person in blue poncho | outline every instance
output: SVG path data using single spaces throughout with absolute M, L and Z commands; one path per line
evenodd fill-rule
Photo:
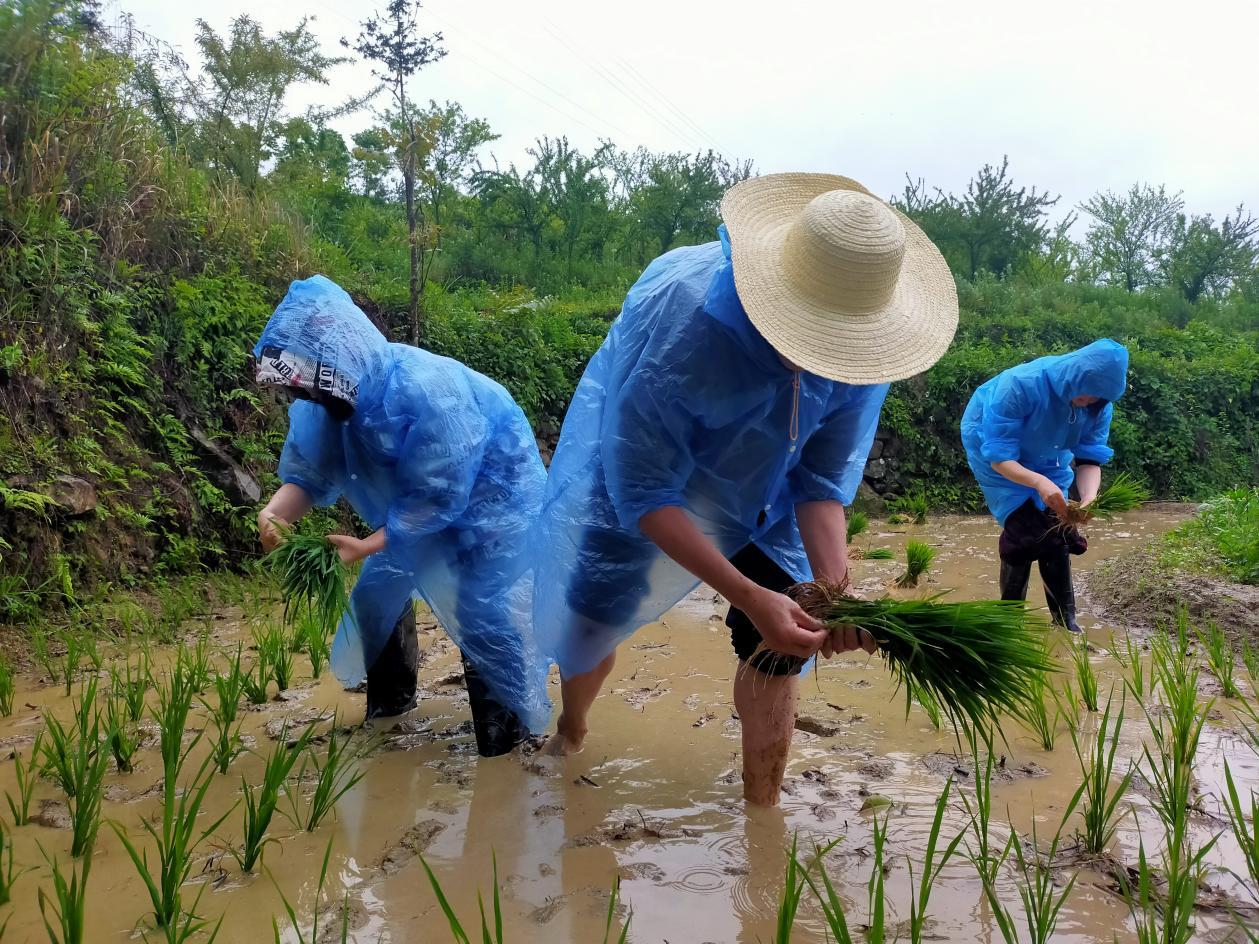
M 278 474 L 283 484 L 259 515 L 260 537 L 267 551 L 282 541 L 280 526 L 294 523 L 314 505 L 328 506 L 343 495 L 374 532 L 367 538 L 331 536 L 346 564 L 367 559 L 333 643 L 332 667 L 341 682 L 352 688 L 367 679 L 367 718 L 400 715 L 415 706 L 418 654 L 412 598 L 423 599 L 462 651 L 478 749 L 485 756 L 504 753 L 549 722 L 550 706 L 545 689 L 546 663 L 536 647 L 530 625 L 532 581 L 528 568 L 528 532 L 540 505 L 545 475 L 530 424 L 504 388 L 456 361 L 386 339 L 340 287 L 321 275 L 294 283 L 268 323 L 255 350 L 258 383 L 276 385 L 294 399 Z
M 670 251 L 653 262 L 631 289 L 609 335 L 588 366 L 568 412 L 549 473 L 536 535 L 535 625 L 540 642 L 562 671 L 563 710 L 547 750 L 561 755 L 582 749 L 592 703 L 612 668 L 616 645 L 706 581 L 732 603 L 727 622 L 739 661 L 733 692 L 743 731 L 745 797 L 754 804 L 776 804 L 794 725 L 798 673 L 810 657 L 874 645 L 851 630 L 829 634 L 784 593 L 791 585 L 812 578 L 843 583 L 847 577 L 844 509 L 858 488 L 890 381 L 925 371 L 948 347 L 957 323 L 957 300 L 952 277 L 938 251 L 914 224 L 853 181 L 832 175 L 780 174 L 744 181 L 723 199 L 720 242 Z
M 1032 562 L 1037 562 L 1053 620 L 1073 632 L 1079 632 L 1069 557 L 1086 551 L 1087 543 L 1076 529 L 1057 527 L 1067 510 L 1066 497 L 1074 486 L 1080 505 L 1086 508 L 1098 495 L 1102 467 L 1114 454 L 1108 443 L 1114 401 L 1119 400 L 1126 386 L 1128 351 L 1116 341 L 1103 339 L 1064 355 L 1043 357 L 1009 369 L 982 384 L 971 397 L 961 423 L 961 434 L 969 463 L 981 487 L 990 510 L 1003 529 L 999 541 L 1002 598 L 1026 600 Z

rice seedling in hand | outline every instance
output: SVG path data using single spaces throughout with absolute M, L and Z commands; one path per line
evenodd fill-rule
M 1082 636 L 1072 644 L 1073 658 L 1078 686 L 1078 693 L 1086 708 L 1091 712 L 1097 712 L 1099 708 L 1099 702 L 1098 681 L 1091 661 L 1087 639 Z
M 309 746 L 307 756 L 303 758 L 298 780 L 303 783 L 308 766 L 313 767 L 315 784 L 313 792 L 306 801 L 304 811 L 298 812 L 296 791 L 289 792 L 293 807 L 293 819 L 309 832 L 313 832 L 334 809 L 337 802 L 366 775 L 359 765 L 363 751 L 352 735 L 339 737 L 335 715 L 322 756 L 314 745 Z
M 849 544 L 854 538 L 867 532 L 869 527 L 869 518 L 865 513 L 858 511 L 852 511 L 847 515 L 846 528 L 846 539 Z
M 1122 698 L 1117 715 L 1113 715 L 1113 690 L 1093 738 L 1086 746 L 1074 730 L 1072 739 L 1080 766 L 1083 780 L 1071 804 L 1073 808 L 1082 801 L 1083 830 L 1078 837 L 1085 852 L 1096 855 L 1106 852 L 1118 826 L 1117 812 L 1134 775 L 1134 770 L 1130 769 L 1112 791 L 1111 785 L 1117 752 L 1125 715 L 1125 702 Z
M 1018 712 L 1039 678 L 1056 668 L 1046 654 L 1044 623 L 1032 617 L 1022 601 L 987 601 L 941 602 L 940 595 L 923 600 L 863 600 L 847 596 L 843 586 L 809 583 L 793 588 L 792 595 L 807 613 L 828 624 L 868 630 L 896 683 L 905 688 L 907 713 L 915 692 L 928 693 L 955 723 L 968 722 L 979 727 L 1002 712 Z
M 931 564 L 935 556 L 935 549 L 924 542 L 909 540 L 906 546 L 906 570 L 895 582 L 897 587 L 906 588 L 918 586 L 920 579 L 928 573 Z
M 164 784 L 161 818 L 142 821 L 142 827 L 156 846 L 156 861 L 151 865 L 147 849 L 141 850 L 120 824 L 111 821 L 110 826 L 118 836 L 142 881 L 149 896 L 155 925 L 165 933 L 168 941 L 183 941 L 208 925 L 195 915 L 200 895 L 186 908 L 182 889 L 190 874 L 196 849 L 222 824 L 234 807 L 202 829 L 198 829 L 198 820 L 213 777 L 208 758 L 181 792 L 172 774 Z M 186 755 L 177 762 L 167 766 L 178 770 L 186 759 Z
M 1075 807 L 1069 803 L 1044 859 L 1040 856 L 1037 829 L 1033 821 L 1030 853 L 1024 850 L 1024 844 L 1013 828 L 1002 855 L 1002 861 L 1008 861 L 1013 851 L 1016 871 L 1019 878 L 1018 887 L 1023 908 L 1023 920 L 1028 936 L 1020 938 L 1018 924 L 1011 912 L 998 898 L 994 879 L 984 878 L 983 887 L 1003 940 L 1008 944 L 1021 944 L 1024 940 L 1034 944 L 1047 944 L 1053 939 L 1061 911 L 1069 898 L 1078 877 L 1078 872 L 1063 886 L 1057 885 L 1052 864 L 1059 849 L 1062 833 Z
M 1061 527 L 1073 528 L 1082 526 L 1092 519 L 1111 521 L 1118 515 L 1137 508 L 1151 497 L 1148 487 L 1141 481 L 1125 472 L 1120 473 L 1103 488 L 1089 505 L 1082 507 L 1076 500 L 1069 501 L 1067 515 L 1061 522 Z
M 255 787 L 242 778 L 244 801 L 243 839 L 240 848 L 232 847 L 231 852 L 243 871 L 251 872 L 269 843 L 275 841 L 268 832 L 282 793 L 296 762 L 306 749 L 315 728 L 312 724 L 292 746 L 287 744 L 286 732 L 282 734 L 266 761 L 261 784 Z
M 1199 630 L 1197 635 L 1205 654 L 1208 665 L 1220 684 L 1223 696 L 1230 699 L 1240 698 L 1242 694 L 1235 677 L 1236 653 L 1230 640 L 1218 624 L 1212 622 L 1207 624 L 1205 631 Z
M 15 679 L 12 665 L 6 656 L 0 655 L 0 715 L 7 717 L 12 714 L 15 694 Z
M 34 789 L 41 772 L 39 760 L 42 755 L 44 733 L 42 729 L 36 736 L 31 747 L 30 759 L 25 761 L 19 753 L 14 753 L 16 797 L 6 791 L 6 800 L 16 826 L 26 825 L 30 819 L 30 810 Z
M 55 900 L 41 887 L 38 892 L 38 905 L 50 944 L 83 944 L 86 940 L 86 920 L 85 909 L 86 891 L 91 865 L 91 856 L 84 858 L 79 869 L 72 869 L 68 878 L 63 872 L 59 861 L 49 857 L 45 851 L 44 857 L 49 863 L 51 869 Z
M 922 944 L 931 894 L 943 868 L 951 859 L 965 836 L 965 832 L 959 832 L 944 848 L 938 857 L 937 850 L 942 829 L 944 813 L 948 807 L 948 800 L 953 782 L 951 778 L 947 782 L 937 801 L 934 816 L 923 856 L 922 871 L 915 889 L 914 884 L 914 863 L 912 858 L 907 857 L 910 872 L 911 894 L 909 929 L 910 944 Z
M 268 869 L 268 876 L 280 897 L 298 944 L 318 944 L 325 939 L 320 936 L 321 922 L 321 902 L 324 898 L 324 892 L 332 850 L 331 838 L 326 847 L 317 884 L 314 911 L 309 938 L 304 934 L 294 908 Z M 347 944 L 349 933 L 349 917 L 348 900 L 342 903 L 341 921 L 339 937 L 341 944 Z M 282 944 L 288 939 L 282 936 L 278 921 L 273 918 L 274 944 Z
M 309 533 L 296 529 L 284 529 L 283 543 L 266 558 L 279 586 L 284 607 L 284 620 L 295 625 L 303 613 L 313 614 L 330 634 L 339 621 L 348 603 L 346 571 L 335 546 L 328 541 L 326 535 Z

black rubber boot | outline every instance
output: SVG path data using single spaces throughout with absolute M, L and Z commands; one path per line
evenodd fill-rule
M 366 697 L 367 703 L 366 720 L 384 717 L 394 717 L 410 711 L 417 703 L 417 680 L 419 649 L 413 605 L 409 603 L 395 624 L 392 635 L 368 671 Z
M 481 757 L 495 757 L 509 752 L 528 737 L 529 733 L 514 712 L 504 706 L 495 699 L 473 663 L 465 656 L 463 660 L 466 687 L 468 692 L 476 742 Z
M 1054 623 L 1064 627 L 1073 634 L 1081 631 L 1076 621 L 1076 607 L 1071 574 L 1070 557 L 1065 553 L 1042 558 L 1039 562 L 1039 569 L 1046 595 L 1047 604 Z
M 1031 564 L 1015 564 L 1003 559 L 1001 560 L 1000 581 L 1001 600 L 1026 600 L 1031 570 Z

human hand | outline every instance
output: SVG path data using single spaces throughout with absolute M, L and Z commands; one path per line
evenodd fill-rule
M 1068 512 L 1067 502 L 1060 488 L 1047 477 L 1042 476 L 1036 487 L 1037 492 L 1045 506 L 1055 513 L 1060 518 L 1065 519 Z
M 875 654 L 878 648 L 876 640 L 868 630 L 849 625 L 835 627 L 830 630 L 827 641 L 823 645 L 820 651 L 824 658 L 830 659 L 833 655 L 863 649 L 870 654 Z
M 264 508 L 258 515 L 258 524 L 259 538 L 265 553 L 269 553 L 276 549 L 283 541 L 283 530 L 291 527 L 288 522 Z
M 783 594 L 757 587 L 748 603 L 743 608 L 760 633 L 766 647 L 772 651 L 807 659 L 817 653 L 830 637 L 830 633 L 821 622 L 808 615 L 796 602 Z
M 337 548 L 342 563 L 347 566 L 353 565 L 368 556 L 370 552 L 364 540 L 349 535 L 331 534 L 326 539 Z

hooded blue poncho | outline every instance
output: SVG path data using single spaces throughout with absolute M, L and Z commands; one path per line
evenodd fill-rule
M 302 487 L 318 506 L 332 505 L 343 494 L 369 527 L 386 529 L 386 550 L 368 558 L 351 596 L 351 614 L 342 619 L 333 645 L 332 668 L 347 687 L 360 683 L 388 639 L 410 598 L 423 598 L 465 655 L 477 666 L 495 697 L 534 731 L 544 730 L 551 710 L 545 687 L 546 664 L 535 643 L 530 624 L 532 578 L 528 571 L 527 535 L 541 500 L 545 476 L 531 427 L 521 410 L 502 386 L 457 362 L 410 346 L 389 343 L 341 288 L 321 275 L 295 282 L 271 318 L 255 350 L 262 377 L 333 393 L 356 406 L 351 419 L 339 423 L 317 403 L 297 400 L 289 410 L 290 427 L 278 469 L 281 481 Z
M 720 242 L 674 250 L 655 260 L 628 293 L 621 314 L 587 368 L 570 407 L 549 472 L 543 509 L 535 534 L 535 620 L 539 641 L 566 677 L 591 669 L 639 627 L 657 619 L 698 584 L 696 578 L 661 552 L 637 527 L 642 515 L 665 506 L 681 506 L 727 557 L 753 542 L 797 581 L 812 576 L 795 520 L 795 504 L 823 499 L 851 503 L 859 486 L 888 385 L 852 386 L 800 373 L 796 439 L 792 440 L 793 373 L 750 323 L 736 294 L 725 227 Z
M 1007 517 L 1030 498 L 1041 508 L 1045 507 L 1035 490 L 1008 480 L 990 467 L 993 462 L 1015 460 L 1034 472 L 1046 475 L 1066 494 L 1074 480 L 1073 458 L 1104 465 L 1112 458 L 1113 450 L 1107 445 L 1114 403 L 1125 390 L 1129 352 L 1119 343 L 1105 338 L 1065 355 L 1043 357 L 1007 370 L 979 386 L 968 403 L 961 424 L 961 433 L 968 460 L 996 520 L 1004 526 Z M 1097 396 L 1102 402 L 1090 407 L 1072 407 L 1070 400 L 1081 395 Z

